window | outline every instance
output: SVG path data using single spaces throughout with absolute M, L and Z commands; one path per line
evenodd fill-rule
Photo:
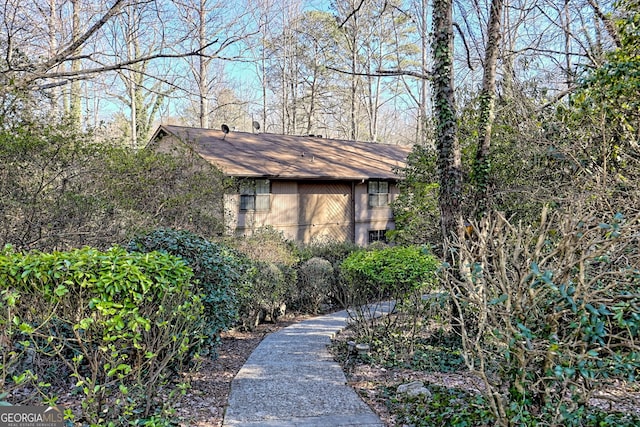
M 368 181 L 368 205 L 370 208 L 374 207 L 378 207 L 387 206 L 389 202 L 389 183 L 385 181 Z
M 253 210 L 258 211 L 268 211 L 270 206 L 270 184 L 269 180 L 256 180 L 247 183 L 241 187 L 240 196 L 240 210 L 245 211 Z
M 368 240 L 369 244 L 380 241 L 381 242 L 386 242 L 386 230 L 369 230 L 368 235 L 369 233 Z

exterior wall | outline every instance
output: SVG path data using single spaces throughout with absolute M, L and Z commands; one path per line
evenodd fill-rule
M 369 231 L 386 230 L 395 228 L 392 211 L 389 206 L 369 208 L 368 203 L 368 182 L 336 181 L 291 181 L 271 180 L 270 207 L 268 211 L 240 211 L 240 194 L 228 194 L 224 196 L 224 215 L 228 234 L 250 235 L 255 230 L 265 226 L 271 226 L 283 232 L 286 238 L 305 243 L 324 239 L 332 241 L 352 241 L 361 246 L 369 245 Z M 209 166 L 208 162 L 172 135 L 156 140 L 153 146 L 155 150 L 176 155 L 197 158 L 193 168 Z M 398 186 L 389 182 L 390 203 L 399 193 Z
M 318 240 L 343 241 L 352 241 L 361 246 L 366 246 L 369 242 L 369 231 L 394 229 L 392 210 L 389 206 L 369 208 L 368 203 L 367 183 L 338 182 L 334 181 L 318 182 L 271 181 L 270 211 L 240 211 L 240 195 L 234 194 L 225 196 L 225 209 L 229 231 L 241 235 L 251 235 L 254 230 L 269 225 L 283 232 L 286 238 L 305 243 L 309 243 Z M 396 185 L 390 184 L 390 202 L 399 193 Z
M 343 182 L 312 182 L 312 183 L 299 183 L 299 221 L 298 240 L 307 243 L 320 240 L 339 241 L 353 241 L 353 205 L 351 193 L 351 184 Z
M 355 185 L 355 238 L 354 242 L 360 246 L 365 246 L 369 244 L 369 231 L 394 229 L 393 213 L 390 206 L 376 207 L 372 208 L 368 206 L 368 184 L 366 182 Z M 389 202 L 393 201 L 399 193 L 397 185 L 389 183 Z
M 271 181 L 270 207 L 268 211 L 240 211 L 240 196 L 237 194 L 227 195 L 225 198 L 225 212 L 227 215 L 227 221 L 228 227 L 231 231 L 241 235 L 251 235 L 253 231 L 268 225 L 280 230 L 289 239 L 294 240 L 298 240 L 298 185 L 296 182 L 284 181 Z

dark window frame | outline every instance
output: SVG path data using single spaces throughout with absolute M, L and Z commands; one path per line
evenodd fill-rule
M 243 184 L 240 189 L 240 211 L 245 212 L 251 211 L 262 212 L 270 211 L 271 181 L 267 179 L 254 179 Z
M 368 243 L 371 244 L 376 242 L 380 242 L 387 243 L 386 233 L 388 230 L 384 229 L 386 230 L 368 230 Z

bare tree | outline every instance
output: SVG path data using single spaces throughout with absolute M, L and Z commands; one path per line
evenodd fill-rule
M 191 79 L 195 86 L 194 94 L 187 94 L 197 105 L 197 114 L 200 127 L 209 128 L 211 124 L 212 112 L 218 107 L 215 93 L 231 85 L 225 80 L 225 74 L 222 62 L 227 62 L 244 60 L 243 52 L 248 46 L 249 40 L 258 33 L 259 27 L 247 26 L 247 22 L 253 11 L 239 7 L 237 3 L 232 3 L 219 0 L 174 0 L 180 25 L 188 29 L 183 45 L 186 46 L 186 50 L 199 52 L 198 55 L 185 57 Z
M 141 4 L 128 5 L 120 15 L 109 24 L 112 36 L 112 40 L 110 48 L 111 54 L 119 63 L 128 63 L 126 67 L 116 70 L 116 74 L 122 85 L 114 84 L 111 94 L 128 108 L 129 112 L 125 134 L 129 137 L 131 147 L 135 149 L 147 142 L 151 127 L 165 99 L 173 89 L 173 83 L 168 71 L 168 67 L 162 65 L 156 66 L 149 60 L 138 61 L 139 58 L 148 58 L 154 52 L 161 51 L 165 42 L 163 33 L 153 26 L 154 21 L 161 20 L 164 11 L 155 7 L 155 3 Z

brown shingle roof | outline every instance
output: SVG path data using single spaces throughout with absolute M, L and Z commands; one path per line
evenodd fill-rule
M 260 177 L 290 179 L 346 179 L 350 180 L 373 179 L 398 179 L 393 170 L 398 167 L 403 167 L 410 151 L 409 147 L 304 136 L 292 136 L 262 133 L 231 132 L 225 135 L 222 131 L 218 130 L 167 125 L 159 127 L 151 141 L 165 134 L 173 135 L 192 147 L 198 154 L 211 163 L 217 165 L 226 175 L 240 177 Z

